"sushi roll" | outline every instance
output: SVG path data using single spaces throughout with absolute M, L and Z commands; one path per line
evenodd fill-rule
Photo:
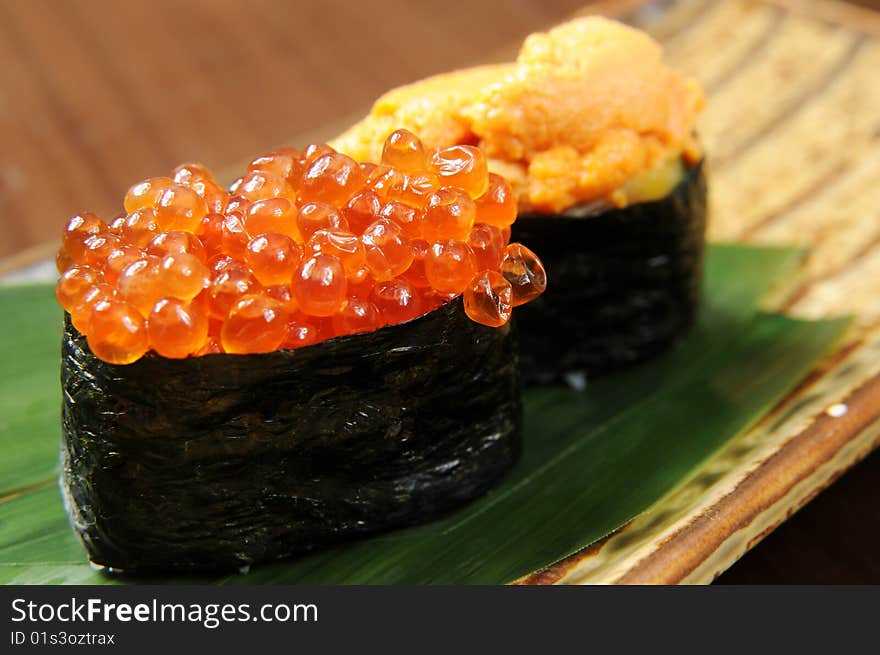
M 514 463 L 520 448 L 522 422 L 517 355 L 509 320 L 513 307 L 540 295 L 543 285 L 539 259 L 521 245 L 507 242 L 516 207 L 484 197 L 489 184 L 486 160 L 475 147 L 431 158 L 411 133 L 392 133 L 378 163 L 359 163 L 321 143 L 300 151 L 288 148 L 257 158 L 227 191 L 202 164 L 182 165 L 169 177 L 152 178 L 132 187 L 124 201 L 125 212 L 108 224 L 95 214 L 77 214 L 66 226 L 57 260 L 61 276 L 55 293 L 65 313 L 62 347 L 62 492 L 71 522 L 95 565 L 126 572 L 233 569 L 304 552 L 369 533 L 427 521 L 487 491 Z M 507 273 L 521 265 L 538 274 L 529 278 Z
M 661 47 L 643 32 L 605 18 L 585 17 L 527 37 L 515 63 L 492 65 L 444 74 L 391 91 L 377 101 L 369 115 L 330 143 L 355 157 L 373 158 L 390 130 L 402 126 L 420 135 L 427 146 L 440 149 L 463 144 L 476 145 L 488 155 L 490 171 L 511 181 L 520 214 L 512 228 L 513 238 L 539 251 L 551 281 L 547 293 L 517 314 L 522 370 L 528 382 L 570 381 L 580 385 L 584 378 L 639 362 L 668 348 L 693 325 L 700 302 L 706 211 L 706 175 L 694 126 L 705 99 L 698 84 L 672 71 L 663 61 Z

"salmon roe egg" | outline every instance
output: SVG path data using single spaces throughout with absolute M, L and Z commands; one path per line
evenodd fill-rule
M 285 197 L 292 200 L 295 196 L 293 189 L 284 178 L 274 174 L 260 171 L 253 171 L 248 173 L 230 187 L 230 194 L 239 195 L 252 202 L 259 200 L 280 197 Z
M 151 207 L 136 209 L 128 215 L 121 229 L 121 236 L 126 240 L 132 244 L 142 248 L 147 246 L 154 236 L 160 232 L 159 226 L 156 219 L 155 210 Z
M 160 355 L 170 358 L 183 358 L 193 354 L 203 347 L 208 337 L 209 320 L 204 308 L 197 302 L 188 302 L 174 298 L 165 298 L 156 303 L 149 317 L 147 325 L 149 338 L 152 348 Z
M 250 271 L 240 264 L 232 264 L 216 273 L 209 284 L 207 291 L 208 297 L 208 308 L 210 316 L 215 319 L 224 320 L 235 302 L 240 298 L 246 295 L 255 293 L 259 291 L 260 285 Z
M 413 260 L 410 267 L 400 276 L 405 279 L 414 287 L 420 289 L 426 289 L 430 287 L 425 271 L 425 260 L 430 250 L 430 244 L 422 240 L 415 240 L 410 243 L 413 254 Z
M 371 301 L 360 298 L 354 297 L 349 299 L 343 308 L 332 316 L 332 324 L 335 331 L 339 336 L 373 331 L 383 324 L 379 311 Z
M 286 333 L 282 343 L 282 347 L 294 349 L 314 344 L 320 341 L 321 337 L 318 328 L 306 320 L 302 317 L 295 317 L 293 320 L 289 321 L 286 327 Z
M 302 255 L 300 247 L 286 235 L 270 232 L 257 235 L 248 242 L 245 255 L 245 261 L 259 282 L 265 286 L 289 284 L 299 265 Z
M 200 239 L 195 235 L 191 233 L 182 231 L 169 231 L 158 233 L 150 242 L 145 249 L 148 254 L 161 257 L 169 254 L 182 253 L 188 253 L 194 255 L 203 262 L 207 260 L 207 255 L 206 250 Z
M 155 206 L 156 220 L 160 228 L 165 231 L 178 230 L 195 232 L 202 220 L 208 214 L 208 206 L 204 199 L 192 189 L 186 186 L 178 184 L 171 184 L 161 193 Z
M 228 201 L 228 195 L 224 189 L 218 184 L 210 180 L 197 180 L 188 185 L 191 188 L 205 201 L 209 212 L 222 212 Z
M 517 201 L 510 183 L 505 178 L 490 172 L 488 188 L 485 193 L 476 199 L 478 221 L 501 228 L 509 227 L 517 218 Z
M 120 275 L 117 287 L 120 296 L 138 310 L 144 317 L 148 317 L 153 307 L 165 294 L 157 283 L 160 270 L 159 266 L 161 260 L 155 257 L 146 257 L 129 264 Z
M 372 277 L 368 268 L 363 266 L 347 277 L 347 292 L 349 297 L 353 297 L 368 298 L 372 292 L 375 285 L 375 281 Z
M 101 269 L 110 253 L 116 249 L 121 245 L 121 241 L 120 237 L 108 232 L 91 235 L 84 243 L 84 260 L 85 264 L 96 269 Z
M 206 265 L 195 255 L 186 252 L 170 253 L 161 259 L 160 272 L 155 286 L 163 293 L 161 295 L 187 300 L 191 300 L 204 290 L 210 281 L 210 274 Z
M 331 316 L 340 309 L 346 297 L 346 291 L 347 285 L 343 267 L 339 259 L 330 255 L 319 254 L 311 257 L 305 261 L 293 284 L 294 295 L 302 312 L 310 316 L 327 317 Z
M 298 165 L 298 155 L 292 152 L 276 151 L 256 158 L 252 160 L 248 167 L 248 171 L 269 173 L 285 179 L 292 177 L 295 173 Z
M 345 155 L 334 152 L 320 157 L 313 161 L 304 174 L 300 191 L 303 198 L 309 201 L 325 202 L 340 208 L 345 205 L 363 185 L 365 177 L 357 162 Z
M 410 131 L 403 129 L 398 129 L 390 134 L 384 144 L 381 159 L 382 163 L 393 167 L 405 172 L 414 172 L 425 168 L 427 164 L 426 153 L 420 140 Z
M 206 215 L 200 224 L 195 233 L 204 246 L 207 255 L 210 257 L 220 253 L 222 246 L 222 226 L 226 216 L 220 213 L 214 212 Z
M 70 312 L 71 322 L 80 333 L 86 334 L 88 330 L 91 318 L 98 303 L 115 299 L 117 296 L 116 290 L 112 285 L 105 283 L 100 283 L 91 287 L 83 297 Z
M 122 235 L 122 229 L 125 223 L 128 214 L 122 213 L 113 218 L 108 227 L 108 232 L 118 235 Z
M 220 244 L 222 253 L 239 260 L 244 259 L 249 238 L 244 226 L 244 222 L 240 214 L 236 213 L 231 213 L 226 215 L 221 226 Z
M 241 298 L 234 303 L 222 327 L 221 340 L 224 351 L 228 353 L 241 354 L 270 352 L 278 349 L 287 334 L 287 315 L 278 301 L 265 295 L 251 294 Z
M 64 273 L 66 270 L 75 265 L 75 261 L 67 252 L 63 247 L 61 247 L 56 251 L 55 262 L 58 273 Z
M 91 287 L 103 281 L 100 272 L 86 266 L 76 265 L 66 270 L 61 276 L 56 286 L 56 297 L 61 307 L 68 312 L 79 303 Z
M 477 269 L 482 271 L 487 269 L 498 270 L 504 255 L 506 243 L 500 229 L 492 225 L 484 224 L 476 224 L 468 237 L 467 242 L 475 256 Z
M 223 213 L 227 215 L 234 214 L 238 214 L 243 217 L 246 215 L 250 207 L 253 203 L 248 199 L 238 195 L 234 195 L 228 198 L 225 208 L 223 209 Z
M 476 206 L 473 200 L 460 189 L 452 187 L 443 187 L 429 196 L 425 209 L 425 214 L 423 224 L 423 237 L 429 241 L 437 241 L 445 239 L 453 239 L 463 241 L 468 237 L 476 219 Z
M 501 267 L 500 272 L 512 286 L 512 306 L 518 306 L 530 301 L 542 293 L 546 289 L 547 283 L 546 272 L 540 259 L 530 250 L 521 244 L 515 243 L 507 245 Z
M 476 259 L 470 247 L 465 243 L 453 239 L 433 243 L 425 259 L 425 274 L 433 289 L 441 293 L 452 293 L 457 294 L 462 292 L 477 272 Z
M 381 314 L 383 324 L 395 324 L 407 321 L 421 314 L 422 305 L 414 288 L 405 280 L 399 278 L 379 283 L 374 289 L 371 298 Z
M 172 178 L 174 182 L 178 184 L 191 185 L 195 182 L 200 181 L 207 181 L 216 182 L 216 178 L 210 169 L 202 163 L 196 162 L 189 162 L 176 166 L 172 173 Z
M 404 203 L 394 200 L 390 200 L 383 207 L 380 213 L 381 217 L 392 221 L 401 227 L 405 236 L 409 239 L 418 239 L 422 237 L 423 233 L 423 215 L 420 210 Z
M 265 199 L 256 201 L 248 207 L 244 220 L 244 227 L 251 236 L 268 232 L 282 234 L 294 240 L 300 240 L 300 235 L 297 225 L 299 213 L 294 203 L 287 198 L 279 197 Z
M 125 196 L 123 205 L 127 213 L 131 213 L 140 208 L 151 207 L 155 206 L 166 189 L 175 184 L 171 178 L 165 177 L 154 177 L 135 184 L 128 191 Z
M 392 279 L 408 269 L 413 259 L 412 249 L 403 234 L 402 227 L 387 219 L 380 219 L 365 229 L 361 239 L 365 248 L 366 264 L 375 280 L 380 282 Z
M 105 281 L 112 285 L 116 285 L 124 270 L 127 266 L 134 262 L 144 258 L 144 252 L 132 245 L 121 245 L 107 256 L 102 271 Z
M 322 143 L 314 143 L 308 145 L 303 151 L 301 159 L 304 164 L 309 165 L 324 155 L 335 154 L 336 152 L 333 148 L 326 144 Z
M 376 192 L 370 189 L 364 189 L 356 194 L 348 203 L 342 211 L 350 230 L 357 234 L 362 234 L 365 229 L 379 218 L 382 207 L 382 202 Z
M 467 145 L 455 145 L 435 151 L 431 159 L 431 165 L 443 184 L 457 187 L 463 190 L 472 198 L 478 198 L 486 192 L 488 185 L 488 164 L 485 156 L 479 148 Z
M 344 230 L 322 229 L 313 233 L 306 246 L 306 250 L 313 254 L 323 253 L 338 258 L 343 267 L 347 277 L 352 277 L 363 267 L 366 261 L 365 247 L 357 236 Z
M 463 300 L 465 311 L 470 318 L 478 323 L 492 327 L 500 327 L 509 321 L 512 311 L 512 289 L 510 284 L 497 270 L 484 270 L 470 282 L 463 294 Z
M 348 224 L 342 217 L 337 209 L 331 205 L 320 202 L 310 202 L 302 205 L 296 219 L 296 226 L 301 240 L 308 240 L 316 231 L 324 229 L 348 229 Z
M 86 246 L 84 242 L 92 236 L 107 231 L 107 226 L 101 218 L 90 212 L 83 212 L 72 217 L 65 226 L 62 239 L 62 247 L 74 262 L 84 262 Z
M 99 358 L 112 364 L 122 365 L 131 363 L 142 357 L 149 348 L 149 339 L 144 318 L 130 303 L 117 300 L 99 302 L 95 307 L 89 323 L 87 338 L 90 349 Z
M 299 310 L 298 306 L 292 292 L 289 284 L 281 284 L 264 288 L 263 293 L 268 296 L 273 298 L 279 301 L 285 311 L 291 316 Z

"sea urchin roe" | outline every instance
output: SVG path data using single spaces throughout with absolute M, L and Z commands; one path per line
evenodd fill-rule
M 414 134 L 399 130 L 389 138 L 383 163 L 357 162 L 318 143 L 301 152 L 288 147 L 253 160 L 245 174 L 226 191 L 202 164 L 183 164 L 170 177 L 152 178 L 133 186 L 125 198 L 126 213 L 117 217 L 111 229 L 94 214 L 80 214 L 68 223 L 56 261 L 61 277 L 55 290 L 59 302 L 70 314 L 74 327 L 86 336 L 98 356 L 112 363 L 131 363 L 151 348 L 159 357 L 180 358 L 217 353 L 260 353 L 282 348 L 298 348 L 343 335 L 352 335 L 411 320 L 464 293 L 468 314 L 485 325 L 501 325 L 509 316 L 509 307 L 536 295 L 545 284 L 540 263 L 528 250 L 509 247 L 511 197 L 503 179 L 485 174 L 482 154 L 469 146 L 428 153 Z
M 512 313 L 512 289 L 510 284 L 501 274 L 494 270 L 485 270 L 470 281 L 463 295 L 464 308 L 469 317 L 476 322 L 492 327 L 499 327 L 507 323 Z

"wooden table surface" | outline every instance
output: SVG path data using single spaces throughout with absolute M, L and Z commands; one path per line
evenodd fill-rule
M 310 3 L 279 0 L 152 0 L 0 0 L 0 140 L 0 218 L 5 232 L 0 244 L 0 272 L 49 255 L 65 217 L 84 208 L 108 215 L 117 212 L 123 192 L 135 180 L 164 173 L 183 160 L 200 160 L 222 171 L 257 153 L 288 142 L 295 135 L 346 123 L 367 108 L 375 97 L 391 86 L 448 69 L 503 58 L 528 33 L 560 21 L 585 5 L 584 0 L 539 0 L 412 2 L 397 0 Z M 880 582 L 880 505 L 880 454 L 875 453 L 754 549 L 720 579 L 724 582 Z

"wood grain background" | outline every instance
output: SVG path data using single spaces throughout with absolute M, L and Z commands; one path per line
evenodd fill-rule
M 109 216 L 118 210 L 122 194 L 134 180 L 165 173 L 182 160 L 201 160 L 220 171 L 321 126 L 342 125 L 368 107 L 375 97 L 391 86 L 448 69 L 500 59 L 528 33 L 560 21 L 586 4 L 583 0 L 504 0 L 421 2 L 394 0 L 307 2 L 275 0 L 0 0 L 0 219 L 3 229 L 0 258 L 19 262 L 51 252 L 65 217 L 87 208 Z M 880 582 L 880 454 L 875 453 L 753 550 L 718 581 L 725 582 Z M 880 6 L 880 0 L 864 0 L 861 4 Z

